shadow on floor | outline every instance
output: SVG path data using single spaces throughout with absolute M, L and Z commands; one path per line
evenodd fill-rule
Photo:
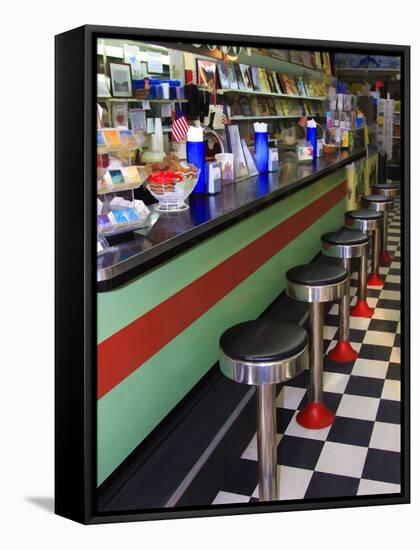
M 41 508 L 50 513 L 54 513 L 54 501 L 53 497 L 30 496 L 29 496 L 24 498 L 26 499 L 25 500 Z

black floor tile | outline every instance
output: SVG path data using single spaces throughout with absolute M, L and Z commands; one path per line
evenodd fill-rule
M 400 310 L 401 306 L 401 302 L 399 300 L 379 299 L 376 306 L 378 308 L 389 309 Z
M 395 333 L 397 329 L 398 323 L 398 321 L 394 321 L 378 319 L 372 319 L 369 325 L 369 330 Z
M 365 330 L 355 329 L 350 329 L 349 332 L 349 340 L 350 342 L 361 343 L 363 342 L 366 332 Z M 370 330 L 370 325 L 369 328 Z
M 401 472 L 400 453 L 389 451 L 374 449 L 369 449 L 367 455 L 362 477 L 361 478 L 390 483 L 400 483 Z
M 399 275 L 401 274 L 401 270 L 396 268 L 390 268 L 389 271 L 389 275 Z
M 302 438 L 291 436 L 283 436 L 277 449 L 277 458 L 278 464 L 300 468 L 310 469 L 313 470 L 317 463 L 323 447 L 324 442 L 307 438 Z
M 401 380 L 401 368 L 400 364 L 394 363 L 390 363 L 388 367 L 387 373 L 386 376 L 387 379 L 396 380 Z
M 380 379 L 362 376 L 351 375 L 345 390 L 345 394 L 357 395 L 361 396 L 368 397 L 380 398 L 381 396 L 384 384 L 384 380 Z
M 376 420 L 382 422 L 386 422 L 391 423 L 400 424 L 401 418 L 401 403 L 398 401 L 390 400 L 386 400 L 382 399 L 380 402 L 377 414 Z
M 324 358 L 324 372 L 331 372 L 345 374 L 351 374 L 355 362 L 341 363 L 335 362 L 331 360 L 326 356 Z
M 324 473 L 320 472 L 314 472 L 306 492 L 305 494 L 305 498 L 322 498 L 331 497 L 354 496 L 357 494 L 360 479 L 350 477 Z
M 283 434 L 286 430 L 293 416 L 295 411 L 294 411 L 290 409 L 276 408 L 277 428 L 277 433 Z
M 375 298 L 379 298 L 380 294 L 380 293 L 382 289 L 378 289 L 368 288 L 367 291 L 367 297 Z
M 362 344 L 359 353 L 359 358 L 385 361 L 389 361 L 392 350 L 392 348 L 390 347 L 376 345 L 366 344 Z
M 383 288 L 383 290 L 398 291 L 402 290 L 401 289 L 401 287 L 400 283 L 385 282 L 385 284 Z
M 285 385 L 286 386 L 305 388 L 305 389 L 309 387 L 309 369 L 305 369 L 303 372 L 294 378 L 288 381 Z
M 245 495 L 252 495 L 258 483 L 258 465 L 257 461 L 243 459 L 239 459 L 231 469 L 227 473 L 222 482 L 222 485 L 220 490 Z
M 356 445 L 364 447 L 368 447 L 370 440 L 374 424 L 374 422 L 360 419 L 353 419 L 337 416 L 334 421 L 327 436 L 327 440 L 343 444 Z
M 394 342 L 394 346 L 392 347 L 400 347 L 401 349 L 401 336 L 400 334 L 396 334 Z

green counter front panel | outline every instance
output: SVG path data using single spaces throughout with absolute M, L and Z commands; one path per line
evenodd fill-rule
M 258 317 L 285 287 L 285 273 L 290 267 L 310 261 L 320 250 L 320 234 L 339 228 L 343 222 L 343 215 L 346 208 L 345 188 L 346 168 L 342 169 L 281 200 L 208 239 L 118 289 L 97 294 L 98 319 L 97 330 L 98 346 L 114 337 L 132 323 L 158 306 L 165 300 L 180 291 L 248 245 L 298 212 L 340 187 L 343 191 L 325 213 L 223 297 L 156 353 L 98 399 L 97 406 L 97 483 L 101 484 L 113 471 L 145 438 L 217 361 L 219 336 L 227 328 L 235 323 Z M 148 339 L 147 329 L 139 338 Z

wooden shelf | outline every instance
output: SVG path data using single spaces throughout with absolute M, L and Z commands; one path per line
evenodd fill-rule
M 220 89 L 218 89 L 216 93 L 221 95 L 231 93 L 264 96 L 281 98 L 292 99 L 297 99 L 315 101 L 323 101 L 327 99 L 327 97 L 321 97 L 303 96 L 297 95 L 281 94 L 269 92 L 263 92 L 247 90 Z

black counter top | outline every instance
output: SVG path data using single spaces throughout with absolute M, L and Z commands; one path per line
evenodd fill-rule
M 181 252 L 242 219 L 264 208 L 365 155 L 365 149 L 357 149 L 352 151 L 342 151 L 335 155 L 327 155 L 308 164 L 289 161 L 282 165 L 280 171 L 252 177 L 237 183 L 222 186 L 222 190 L 218 195 L 193 196 L 189 198 L 190 209 L 177 213 L 156 213 L 152 207 L 150 227 L 135 232 L 132 239 L 111 247 L 97 257 L 97 291 L 112 290 Z

